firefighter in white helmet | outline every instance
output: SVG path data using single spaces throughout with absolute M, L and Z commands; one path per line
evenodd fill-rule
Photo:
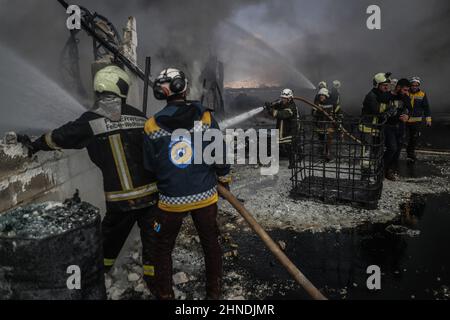
M 415 149 L 416 149 L 423 125 L 424 119 L 427 127 L 431 127 L 432 123 L 431 111 L 430 106 L 428 99 L 428 95 L 421 89 L 422 81 L 420 77 L 414 76 L 409 79 L 411 84 L 410 90 L 411 106 L 411 115 L 406 126 L 407 130 L 408 139 L 407 154 L 408 160 L 414 162 L 417 160 L 416 155 Z
M 386 111 L 388 111 L 392 98 L 390 91 L 391 87 L 391 73 L 377 73 L 373 78 L 373 87 L 370 92 L 366 95 L 363 104 L 361 119 L 361 123 L 358 129 L 362 132 L 364 158 L 362 162 L 363 179 L 370 179 L 372 175 L 376 174 L 375 170 L 379 167 L 374 163 L 370 163 L 381 156 L 383 152 L 383 147 L 381 131 L 383 124 L 387 119 L 385 115 Z
M 202 153 L 211 145 L 194 138 L 198 131 L 203 134 L 211 129 L 218 130 L 219 126 L 212 113 L 198 101 L 187 101 L 188 79 L 181 70 L 169 68 L 162 71 L 155 81 L 153 91 L 156 99 L 166 101 L 166 106 L 146 123 L 145 129 L 143 161 L 146 169 L 154 174 L 158 182 L 159 197 L 158 206 L 158 224 L 160 228 L 157 236 L 155 266 L 156 297 L 160 299 L 174 299 L 172 271 L 172 255 L 178 234 L 186 216 L 190 214 L 196 227 L 205 256 L 206 292 L 208 299 L 220 299 L 222 291 L 222 252 L 219 240 L 220 231 L 217 224 L 218 206 L 217 184 L 228 188 L 231 181 L 230 167 L 223 158 L 219 161 L 209 164 L 200 158 L 200 163 L 194 162 L 194 151 L 199 149 Z
M 292 141 L 296 131 L 297 126 L 297 122 L 299 115 L 298 109 L 294 101 L 294 92 L 290 89 L 283 89 L 279 99 L 273 102 L 266 102 L 265 106 L 268 111 L 269 115 L 277 120 L 276 128 L 279 130 L 280 155 L 284 156 L 288 156 L 290 153 L 290 149 Z
M 332 98 L 328 89 L 322 87 L 317 94 L 315 103 L 319 108 L 312 110 L 312 114 L 315 122 L 315 132 L 319 135 L 319 139 L 321 142 L 321 152 L 320 152 L 323 157 L 324 161 L 328 162 L 331 161 L 331 146 L 333 141 L 334 129 L 335 125 L 325 114 L 325 113 L 332 117 L 336 121 L 341 121 L 342 115 L 340 108 Z

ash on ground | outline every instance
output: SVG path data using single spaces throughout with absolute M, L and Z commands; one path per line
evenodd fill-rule
M 295 200 L 290 197 L 291 184 L 290 179 L 291 173 L 286 162 L 281 161 L 280 172 L 275 176 L 261 176 L 259 166 L 234 166 L 232 191 L 245 205 L 263 227 L 268 230 L 287 254 L 292 251 L 294 243 L 304 235 L 311 241 L 315 241 L 314 235 L 338 235 L 345 230 L 353 230 L 366 225 L 382 225 L 382 230 L 401 230 L 401 236 L 421 238 L 420 232 L 411 232 L 404 228 L 397 227 L 398 221 L 402 214 L 401 205 L 410 202 L 412 196 L 419 197 L 429 194 L 448 194 L 450 190 L 449 158 L 426 156 L 422 156 L 422 160 L 415 165 L 418 171 L 408 172 L 397 182 L 385 181 L 382 196 L 377 210 L 369 210 L 343 205 L 331 205 L 309 200 Z M 294 290 L 301 291 L 298 286 L 287 274 L 283 280 L 283 272 L 275 258 L 268 254 L 262 258 L 260 252 L 267 251 L 242 218 L 229 204 L 222 199 L 219 204 L 219 224 L 222 233 L 221 240 L 224 253 L 223 299 L 234 299 L 299 298 L 298 294 L 293 297 L 289 295 Z M 205 295 L 204 263 L 203 254 L 196 231 L 190 217 L 185 219 L 173 254 L 174 268 L 174 287 L 177 299 L 203 299 Z M 111 271 L 106 280 L 107 290 L 109 299 L 153 299 L 142 278 L 140 239 L 136 235 L 126 258 Z M 329 296 L 336 299 L 346 299 L 354 289 L 362 290 L 364 283 L 351 282 L 346 285 L 331 287 L 324 278 L 325 283 L 319 283 L 319 288 Z M 307 272 L 312 275 L 311 266 L 315 264 L 300 258 L 299 269 L 308 264 Z M 434 169 L 419 171 L 424 165 Z M 254 249 L 258 257 L 251 254 Z M 449 296 L 442 293 L 439 298 Z M 275 268 L 281 273 L 276 275 Z M 307 247 L 315 244 L 303 244 Z
M 0 237 L 10 238 L 39 239 L 61 234 L 79 228 L 96 220 L 99 214 L 98 210 L 87 203 L 82 202 L 78 203 L 69 201 L 65 203 L 55 202 L 47 202 L 39 204 L 33 204 L 26 207 L 20 207 L 0 215 Z

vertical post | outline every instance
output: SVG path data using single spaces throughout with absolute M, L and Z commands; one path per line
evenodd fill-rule
M 149 79 L 151 75 L 151 57 L 146 57 L 145 68 L 144 90 L 143 97 L 143 112 L 146 117 L 147 115 L 148 99 L 149 83 Z
M 126 25 L 123 31 L 123 44 L 121 48 L 121 51 L 125 57 L 129 59 L 132 63 L 137 64 L 137 49 L 138 45 L 137 24 L 135 17 L 129 17 Z M 131 84 L 127 100 L 127 103 L 133 106 L 137 106 L 141 103 L 139 83 L 139 79 L 134 73 L 127 69 L 131 79 Z
M 202 106 L 204 101 L 205 96 L 206 86 L 207 81 L 206 78 L 203 81 L 202 92 L 201 101 Z

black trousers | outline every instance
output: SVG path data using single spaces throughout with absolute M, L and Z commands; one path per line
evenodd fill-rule
M 222 251 L 219 242 L 219 229 L 217 223 L 217 203 L 207 207 L 191 211 L 192 218 L 200 239 L 201 245 L 203 249 L 205 258 L 206 284 L 207 297 L 211 299 L 219 299 L 221 291 L 222 269 Z M 165 212 L 159 208 L 158 221 L 161 229 L 157 235 L 156 252 L 157 250 L 156 263 L 156 292 L 154 292 L 158 299 L 174 299 L 174 293 L 172 287 L 172 254 L 176 240 L 184 219 L 189 212 L 181 213 Z
M 384 162 L 384 166 L 385 170 L 392 170 L 397 167 L 399 158 L 400 156 L 403 143 L 404 129 L 404 124 L 399 124 L 397 125 L 386 125 L 384 133 L 385 137 L 385 145 Z
M 125 212 L 107 212 L 102 222 L 103 247 L 105 270 L 109 270 L 113 265 L 121 250 L 135 223 L 137 222 L 140 229 L 140 233 L 142 245 L 142 260 L 144 272 L 144 278 L 148 284 L 153 283 L 154 275 L 154 259 L 156 226 L 155 226 L 157 211 L 156 205 L 146 208 Z
M 421 132 L 422 125 L 421 121 L 416 123 L 408 123 L 407 122 L 406 127 L 408 138 L 407 152 L 408 156 L 415 156 L 415 150 L 416 150 Z

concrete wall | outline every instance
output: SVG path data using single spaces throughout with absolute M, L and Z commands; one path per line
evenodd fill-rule
M 98 207 L 104 212 L 105 207 L 101 171 L 90 162 L 86 151 L 43 152 L 38 153 L 32 160 L 26 156 L 26 150 L 19 144 L 6 145 L 0 139 L 0 213 L 31 202 L 56 201 L 62 201 L 70 197 L 75 193 L 76 189 L 80 190 L 81 199 Z

